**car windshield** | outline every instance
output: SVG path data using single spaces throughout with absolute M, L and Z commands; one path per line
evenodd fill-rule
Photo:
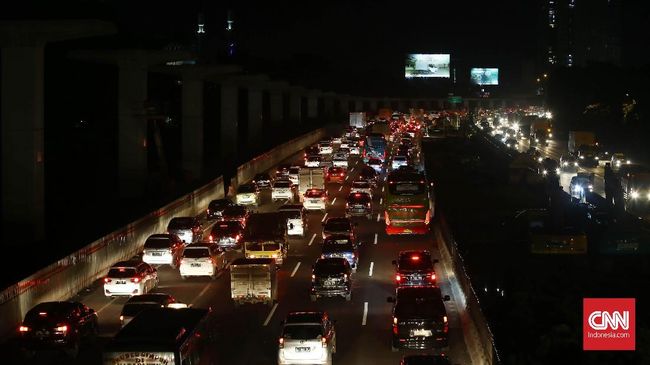
M 289 169 L 289 174 L 299 174 L 300 170 L 300 168 L 294 167 L 293 167 Z
M 176 229 L 188 229 L 192 228 L 194 222 L 194 218 L 188 217 L 176 217 L 171 220 L 167 228 L 171 230 Z
M 319 162 L 321 160 L 319 156 L 309 156 L 307 159 L 308 161 L 313 162 Z
M 254 186 L 252 185 L 244 184 L 246 185 L 240 185 L 237 191 L 239 193 L 254 193 L 256 190 Z
M 391 194 L 398 195 L 417 195 L 425 193 L 425 184 L 417 182 L 397 182 L 393 184 L 389 184 L 389 190 Z
M 305 196 L 309 198 L 316 198 L 321 197 L 324 195 L 324 191 L 320 190 L 310 190 L 306 192 Z
M 209 204 L 209 209 L 212 210 L 217 210 L 222 209 L 233 204 L 231 201 L 224 199 L 223 200 L 219 200 L 213 201 Z
M 266 174 L 256 174 L 254 180 L 259 181 L 269 180 L 270 179 L 268 175 Z
M 246 243 L 246 250 L 251 251 L 279 251 L 280 249 L 280 244 L 276 243 L 266 243 L 252 242 L 248 242 L 250 243 Z
M 163 237 L 157 237 L 155 238 L 148 238 L 145 243 L 144 245 L 144 249 L 162 249 L 169 248 L 171 245 L 171 241 L 169 238 Z
M 208 248 L 206 247 L 186 247 L 183 253 L 183 257 L 188 258 L 197 258 L 210 257 L 210 253 Z
M 32 309 L 26 314 L 25 319 L 25 323 L 31 323 L 47 321 L 51 321 L 55 322 L 63 317 L 65 317 L 73 310 L 75 305 L 70 302 L 54 302 L 50 303 L 42 303 L 38 305 Z
M 343 258 L 325 258 L 323 259 L 319 259 L 314 266 L 314 271 L 317 273 L 343 273 L 345 270 L 345 264 L 348 262 Z
M 381 161 L 377 159 L 370 159 L 368 162 L 369 165 L 381 165 Z
M 223 216 L 226 217 L 237 217 L 244 216 L 246 213 L 246 208 L 242 206 L 231 206 L 233 207 L 229 207 L 223 211 Z
M 394 159 L 394 161 L 402 162 L 406 162 L 406 157 L 402 156 L 396 156 Z
M 291 182 L 287 181 L 277 181 L 274 185 L 274 187 L 279 188 L 289 188 L 291 186 Z
M 282 333 L 282 337 L 286 339 L 294 339 L 303 340 L 316 339 L 322 335 L 322 330 L 320 325 L 316 324 L 309 324 L 305 325 L 295 324 L 290 325 L 285 325 Z
M 229 233 L 237 231 L 241 229 L 242 228 L 240 223 L 236 221 L 224 221 L 218 223 L 213 226 L 212 231 L 214 233 L 218 234 Z
M 135 268 L 125 267 L 114 267 L 109 270 L 107 277 L 114 278 L 130 278 L 135 276 L 136 272 Z
M 362 181 L 354 181 L 352 185 L 353 188 L 364 189 L 368 189 L 370 188 L 370 184 L 368 182 Z

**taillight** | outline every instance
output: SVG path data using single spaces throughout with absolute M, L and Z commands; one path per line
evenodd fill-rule
M 348 274 L 344 274 L 344 280 L 347 281 L 348 279 Z
M 280 338 L 279 339 L 279 348 L 283 348 L 284 346 L 284 338 L 282 337 Z
M 213 242 L 213 237 L 211 234 L 209 237 L 209 241 L 212 242 Z
M 240 233 L 239 235 L 238 233 L 235 238 L 236 241 L 240 241 L 241 237 Z
M 388 212 L 385 212 L 385 223 L 386 225 L 390 225 L 391 222 L 389 217 Z
M 436 280 L 436 276 L 435 273 L 430 273 L 427 275 L 428 277 L 431 281 L 435 281 Z
M 343 177 L 344 175 L 343 171 L 341 174 L 340 172 L 340 176 Z
M 314 280 L 315 282 L 316 277 L 313 273 L 311 277 L 313 282 Z
M 400 282 L 402 278 L 400 274 L 398 274 L 395 276 L 395 280 L 398 282 Z
M 133 277 L 135 278 L 131 278 L 130 281 L 134 283 L 138 283 L 142 280 L 141 279 L 140 277 Z
M 444 327 L 444 333 L 448 333 L 448 320 L 447 316 L 445 316 L 443 317 Z
M 120 315 L 119 318 L 120 321 L 123 325 L 124 320 L 124 316 L 122 315 Z
M 109 278 L 104 278 L 104 283 L 110 283 L 112 280 Z
M 58 333 L 66 333 L 68 330 L 68 326 L 64 324 L 61 324 L 54 328 L 54 331 Z
M 322 338 L 321 339 L 322 347 L 325 348 L 327 347 L 327 339 L 328 338 L 324 337 Z
M 24 332 L 29 332 L 31 330 L 28 326 L 24 326 L 22 325 L 20 326 L 19 327 L 19 332 L 26 333 Z

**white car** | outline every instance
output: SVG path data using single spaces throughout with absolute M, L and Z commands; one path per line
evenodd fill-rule
M 215 279 L 220 271 L 225 269 L 226 264 L 225 253 L 212 243 L 196 243 L 188 246 L 184 249 L 181 261 L 180 260 L 179 271 L 182 279 L 195 276 L 208 276 Z
M 328 201 L 328 195 L 326 189 L 310 189 L 305 192 L 303 200 L 303 205 L 306 210 L 319 210 L 325 212 Z
M 320 154 L 331 154 L 333 151 L 332 144 L 328 142 L 320 142 L 319 145 L 319 150 Z
M 353 182 L 351 188 L 350 193 L 360 192 L 365 193 L 367 193 L 370 197 L 372 200 L 372 187 L 370 183 L 368 181 L 364 180 L 358 180 Z
M 349 148 L 349 140 L 345 139 L 343 139 L 342 138 L 341 143 L 339 148 Z
M 104 279 L 104 283 L 103 287 L 105 296 L 109 297 L 120 296 L 131 296 L 145 294 L 157 286 L 159 281 L 156 269 L 152 266 L 142 261 L 125 261 L 119 262 L 113 265 Z
M 278 210 L 278 212 L 282 212 L 286 217 L 287 221 L 287 234 L 291 236 L 299 236 L 304 237 L 307 226 L 307 223 L 304 206 L 300 204 L 288 204 L 281 206 Z
M 340 167 L 347 168 L 348 166 L 348 161 L 347 156 L 344 155 L 346 154 L 338 153 L 333 155 L 332 160 L 332 165 L 335 167 Z
M 336 335 L 334 323 L 330 320 L 325 312 L 290 312 L 285 319 L 279 340 L 278 359 L 278 365 L 311 364 L 332 365 L 332 356 L 336 351 Z
M 176 268 L 184 243 L 175 234 L 155 234 L 148 237 L 144 244 L 142 259 L 145 262 L 151 265 L 169 265 Z
M 391 163 L 391 167 L 394 171 L 395 170 L 402 166 L 406 166 L 408 165 L 408 161 L 406 157 L 404 156 L 395 156 L 392 161 Z
M 360 155 L 360 147 L 358 146 L 353 145 L 349 147 L 350 151 L 350 155 Z
M 305 158 L 305 162 L 304 163 L 305 167 L 315 168 L 320 167 L 321 162 L 322 160 L 320 156 L 316 155 L 312 155 Z
M 613 153 L 610 162 L 610 167 L 614 169 L 618 169 L 619 168 L 623 165 L 631 163 L 630 159 L 626 158 L 626 156 L 622 153 Z
M 299 184 L 300 167 L 296 166 L 293 166 L 289 168 L 288 178 L 294 186 Z
M 277 180 L 273 185 L 271 195 L 273 201 L 280 200 L 284 199 L 293 200 L 294 194 L 292 188 L 293 183 L 289 180 Z
M 236 199 L 236 203 L 240 205 L 253 205 L 258 206 L 260 203 L 260 197 L 259 188 L 254 184 L 243 184 L 238 187 L 237 192 Z

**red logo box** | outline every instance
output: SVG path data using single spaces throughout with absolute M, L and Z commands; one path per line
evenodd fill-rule
M 635 298 L 583 298 L 583 350 L 635 350 Z

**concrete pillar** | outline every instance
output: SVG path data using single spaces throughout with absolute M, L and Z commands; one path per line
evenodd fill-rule
M 318 96 L 316 95 L 309 95 L 307 99 L 307 117 L 311 120 L 316 119 L 318 116 Z
M 148 71 L 146 61 L 135 52 L 132 56 L 126 55 L 118 61 L 119 72 L 118 83 L 118 180 L 120 195 L 127 197 L 135 197 L 141 195 L 144 189 L 147 175 L 147 121 L 144 115 L 144 106 L 147 96 Z
M 360 99 L 358 99 L 354 101 L 354 106 L 355 112 L 359 112 L 364 111 L 363 108 L 363 101 Z
M 4 226 L 3 233 L 3 243 L 21 243 L 43 239 L 45 235 L 44 220 L 44 170 L 43 87 L 44 73 L 42 44 L 33 46 L 16 46 L 3 48 L 1 61 L 2 67 L 0 77 L 2 81 L 1 95 L 2 147 L 2 213 Z
M 289 114 L 290 120 L 299 124 L 302 122 L 301 99 L 301 94 L 297 92 L 293 92 L 290 94 L 289 107 Z
M 248 90 L 248 131 L 247 142 L 250 147 L 254 147 L 261 140 L 263 124 L 262 105 L 262 90 L 257 87 L 250 87 Z
M 238 87 L 234 84 L 226 83 L 228 84 L 221 84 L 221 142 L 221 157 L 222 161 L 226 161 L 226 164 L 231 163 L 234 167 L 235 161 L 238 133 Z
M 404 113 L 408 112 L 408 109 L 407 104 L 405 100 L 399 100 L 398 103 L 398 107 L 399 111 Z
M 284 113 L 283 106 L 283 91 L 279 89 L 273 89 L 269 91 L 270 112 L 271 124 L 274 128 L 275 127 L 281 126 L 284 118 L 283 111 Z
M 204 128 L 203 101 L 203 82 L 201 79 L 185 75 L 183 77 L 182 100 L 182 165 L 185 170 L 191 173 L 192 178 L 198 178 L 202 175 L 203 163 Z
M 377 112 L 378 110 L 378 100 L 376 99 L 371 99 L 369 105 L 369 111 L 373 112 Z
M 444 110 L 444 99 L 437 99 L 437 103 L 438 109 L 442 110 L 443 108 Z

